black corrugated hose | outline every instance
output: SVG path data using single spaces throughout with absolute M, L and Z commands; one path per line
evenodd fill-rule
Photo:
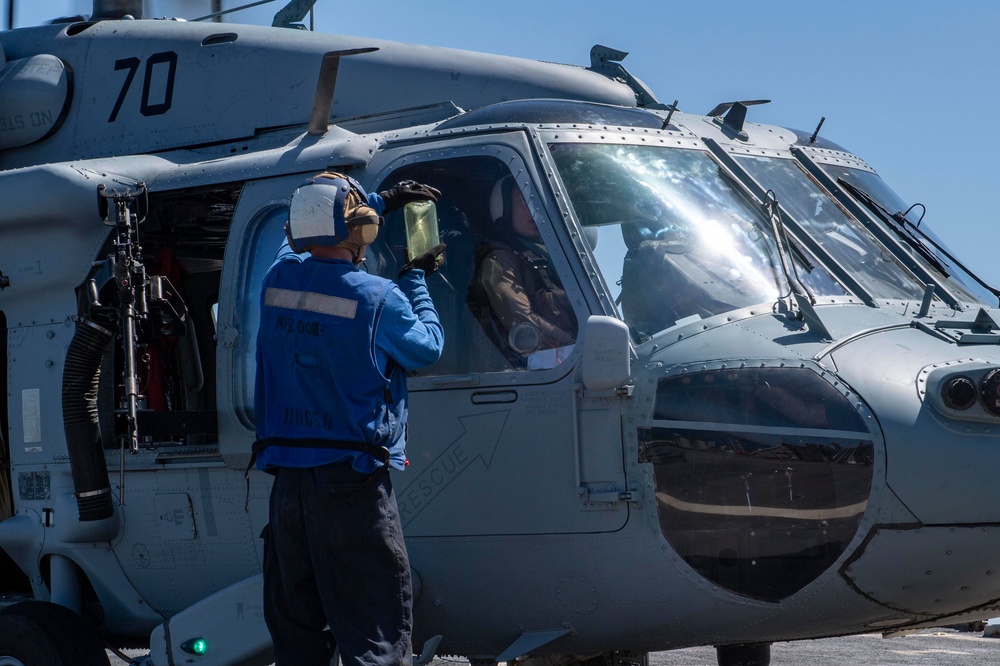
M 83 319 L 79 323 L 67 353 L 62 385 L 62 405 L 65 433 L 80 521 L 95 521 L 111 517 L 114 511 L 109 479 L 100 433 L 97 399 L 101 367 L 105 351 L 114 334 L 88 319 Z

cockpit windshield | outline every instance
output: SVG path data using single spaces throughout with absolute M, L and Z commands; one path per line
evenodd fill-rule
M 920 300 L 924 290 L 923 284 L 883 245 L 860 223 L 848 214 L 800 168 L 795 160 L 753 156 L 738 156 L 737 160 L 757 181 L 761 186 L 773 190 L 779 202 L 809 236 L 858 281 L 862 288 L 875 298 L 895 300 Z
M 915 248 L 910 247 L 910 252 L 916 260 L 928 267 L 933 276 L 945 282 L 945 286 L 961 300 L 996 307 L 998 298 L 986 288 L 969 272 L 945 255 L 951 253 L 940 238 L 922 221 L 925 212 L 922 206 L 907 206 L 901 197 L 877 174 L 862 169 L 823 163 L 822 168 L 835 181 L 842 180 L 870 197 L 890 215 L 896 217 L 887 224 L 907 225 L 903 232 L 918 240 L 925 252 L 931 255 L 935 261 L 929 261 Z M 940 267 L 948 274 L 942 274 Z
M 744 307 L 772 302 L 790 292 L 770 223 L 738 192 L 706 152 L 689 149 L 671 149 L 651 146 L 574 143 L 557 143 L 548 145 L 577 216 L 587 231 L 595 230 L 597 235 L 594 253 L 607 288 L 637 340 L 642 340 L 666 328 Z M 844 289 L 824 270 L 798 250 L 792 252 L 800 278 L 814 295 L 844 295 Z

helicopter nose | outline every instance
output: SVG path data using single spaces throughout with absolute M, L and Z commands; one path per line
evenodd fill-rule
M 877 416 L 886 444 L 886 484 L 913 517 L 900 522 L 915 522 L 924 525 L 972 525 L 1000 523 L 1000 495 L 996 491 L 996 474 L 1000 467 L 1000 358 L 991 362 L 985 352 L 997 356 L 996 351 L 981 349 L 978 357 L 941 359 L 940 349 L 915 343 L 921 340 L 916 331 L 900 331 L 857 341 L 832 355 L 840 373 L 865 399 Z M 954 354 L 954 346 L 945 350 Z
M 990 362 L 982 357 L 998 356 L 992 349 L 980 348 L 978 357 L 941 359 L 942 351 L 953 354 L 957 348 L 933 343 L 927 336 L 913 329 L 860 338 L 831 354 L 840 375 L 856 389 L 877 416 L 885 446 L 885 489 L 873 486 L 871 528 L 840 570 L 854 590 L 885 606 L 908 614 L 919 613 L 938 618 L 964 613 L 1000 597 L 1000 566 L 990 554 L 1000 550 L 1000 496 L 995 491 L 995 478 L 1000 465 L 1000 359 Z M 892 626 L 891 619 L 882 628 Z

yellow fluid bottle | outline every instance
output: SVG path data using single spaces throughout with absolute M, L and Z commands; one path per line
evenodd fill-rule
M 404 205 L 404 214 L 406 233 L 406 241 L 408 254 L 411 259 L 421 256 L 440 243 L 436 207 L 433 201 L 415 201 Z

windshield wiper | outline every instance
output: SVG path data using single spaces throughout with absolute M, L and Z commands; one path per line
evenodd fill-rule
M 898 233 L 900 232 L 896 225 L 900 226 L 912 235 L 914 231 L 930 244 L 978 284 L 1000 300 L 1000 289 L 994 288 L 982 279 L 926 234 L 918 228 L 912 225 L 902 212 L 891 213 L 865 191 L 842 178 L 838 178 L 838 184 L 876 213 L 884 220 L 888 217 L 894 224 L 887 222 L 892 229 Z M 926 251 L 931 252 L 920 240 L 914 237 L 913 240 Z M 945 276 L 950 275 L 942 270 Z
M 935 254 L 920 237 L 916 236 L 911 228 L 907 219 L 901 212 L 891 212 L 865 191 L 841 177 L 837 179 L 837 183 L 879 217 L 896 235 L 917 252 L 945 277 L 950 277 L 949 266 Z M 936 249 L 943 252 L 933 241 L 917 230 L 924 238 L 932 243 Z
M 794 256 L 798 267 L 805 269 L 806 273 L 811 273 L 817 267 L 810 260 L 806 253 L 795 240 L 784 234 L 783 237 Z M 726 170 L 720 167 L 718 172 L 740 196 L 746 198 L 743 194 L 744 185 L 735 175 L 731 174 Z M 768 231 L 773 237 L 777 232 L 772 228 L 770 229 L 754 224 L 763 231 Z M 769 211 L 766 199 L 763 204 L 763 209 L 765 216 L 769 215 Z M 774 238 L 780 244 L 781 238 Z

